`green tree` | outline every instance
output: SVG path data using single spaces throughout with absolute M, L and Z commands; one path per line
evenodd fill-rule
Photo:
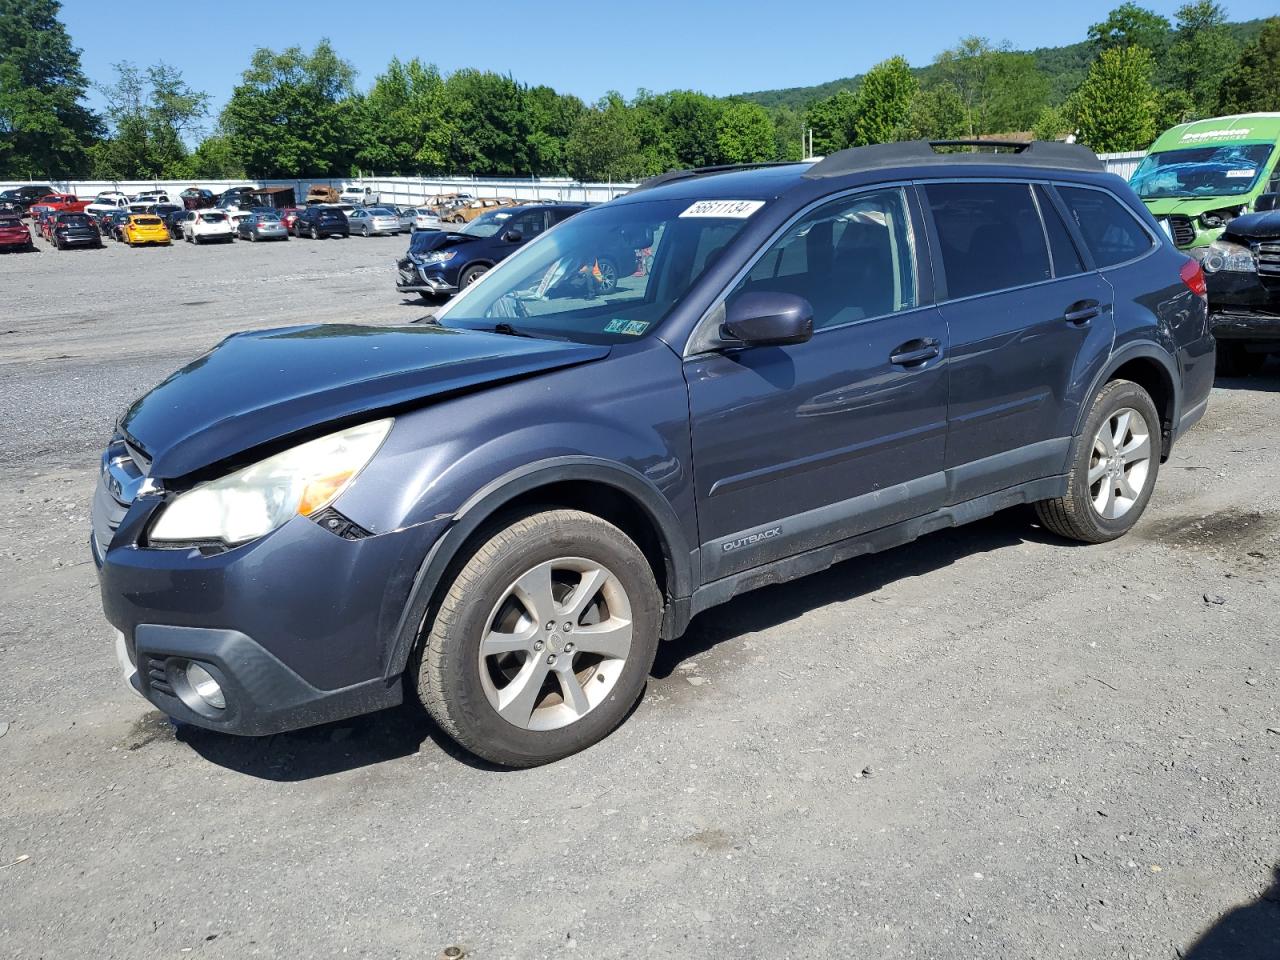
M 1176 33 L 1166 58 L 1166 79 L 1170 87 L 1184 90 L 1190 95 L 1196 117 L 1211 116 L 1216 112 L 1224 79 L 1235 63 L 1239 52 L 1238 46 L 1226 25 L 1226 17 L 1224 9 L 1212 0 L 1198 0 L 1180 7 L 1176 14 L 1178 22 Z
M 1071 124 L 1061 107 L 1045 106 L 1032 126 L 1032 133 L 1036 140 L 1054 140 L 1065 134 L 1070 132 Z
M 1272 17 L 1267 20 L 1258 36 L 1244 47 L 1236 64 L 1227 74 L 1220 91 L 1219 112 L 1230 113 L 1280 110 L 1280 17 Z
M 665 131 L 665 138 L 674 152 L 676 165 L 692 168 L 712 165 L 721 162 L 722 156 L 719 144 L 719 125 L 726 106 L 724 101 L 691 90 L 678 90 L 653 97 L 653 106 L 659 115 Z
M 619 93 L 611 92 L 594 106 L 585 110 L 578 118 L 565 146 L 565 154 L 569 173 L 578 180 L 626 182 L 639 175 L 640 140 L 633 113 Z
M 511 77 L 485 71 L 462 69 L 450 75 L 444 83 L 445 118 L 450 134 L 448 165 L 453 172 L 485 176 L 524 176 L 530 173 L 528 141 L 532 132 L 528 116 L 524 109 L 524 91 Z
M 308 54 L 295 45 L 278 53 L 268 48 L 257 48 L 221 115 L 221 126 L 248 175 L 263 177 L 290 177 L 344 173 L 350 170 L 358 147 L 359 103 L 353 98 L 355 69 L 338 56 L 326 38 Z
M 969 134 L 969 117 L 960 94 L 951 83 L 941 82 L 920 90 L 913 100 L 907 126 L 909 137 L 914 139 L 943 140 L 963 138 Z
M 216 133 L 204 139 L 186 159 L 184 178 L 224 180 L 229 179 L 244 179 L 246 174 L 242 163 L 236 155 L 230 139 L 220 133 Z
M 857 93 L 850 139 L 854 146 L 896 141 L 903 138 L 909 123 L 912 103 L 920 87 L 906 60 L 898 55 L 874 65 L 866 74 Z
M 725 106 L 718 123 L 717 142 L 721 161 L 727 163 L 749 163 L 769 161 L 774 158 L 775 148 L 773 123 L 764 108 L 752 102 L 736 101 Z
M 846 90 L 841 90 L 827 98 L 812 102 L 805 111 L 805 124 L 812 132 L 812 150 L 815 155 L 825 156 L 849 146 L 857 107 L 857 100 L 854 94 Z
M 384 73 L 376 77 L 368 93 L 357 101 L 360 118 L 358 147 L 354 159 L 361 169 L 398 174 L 445 172 L 450 133 L 444 117 L 444 82 L 435 65 L 424 65 L 417 57 L 405 63 L 394 57 Z
M 1155 136 L 1160 97 L 1152 81 L 1155 67 L 1151 53 L 1143 47 L 1114 47 L 1102 53 L 1091 68 L 1083 84 L 1070 98 L 1068 109 L 1080 134 L 1080 140 L 1097 152 L 1131 151 L 1146 148 Z
M 89 161 L 87 149 L 101 130 L 99 120 L 83 103 L 88 83 L 81 69 L 79 54 L 58 17 L 61 5 L 57 0 L 0 0 L 0 179 L 64 179 L 85 173 Z
M 142 70 L 128 61 L 114 64 L 116 82 L 98 87 L 107 103 L 106 114 L 110 128 L 109 137 L 92 148 L 94 176 L 110 179 L 142 179 L 179 177 L 185 175 L 188 152 L 186 140 L 198 134 L 201 122 L 207 114 L 208 95 L 190 88 L 176 68 L 163 63 Z
M 938 55 L 933 70 L 934 80 L 948 83 L 953 87 L 964 107 L 968 136 L 1028 129 L 1048 101 L 1049 83 L 1036 66 L 1035 59 L 1031 55 L 1011 52 L 1007 46 L 995 47 L 986 38 L 971 36 L 962 39 L 959 45 Z
M 1125 2 L 1110 12 L 1106 20 L 1091 25 L 1088 30 L 1088 39 L 1096 54 L 1115 47 L 1137 46 L 1146 48 L 1159 58 L 1169 44 L 1171 24 L 1166 17 L 1131 2 Z
M 782 105 L 774 107 L 770 111 L 774 126 L 774 154 L 776 159 L 787 161 L 798 161 L 803 159 L 804 153 L 803 137 L 805 126 L 803 114 L 788 106 Z
M 566 171 L 565 144 L 585 106 L 580 99 L 572 95 L 560 94 L 549 86 L 536 86 L 525 91 L 525 105 L 531 129 L 528 141 L 528 162 L 531 174 L 538 176 L 561 175 Z

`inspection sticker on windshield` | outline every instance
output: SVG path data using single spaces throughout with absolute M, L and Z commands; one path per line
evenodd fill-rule
M 683 218 L 720 218 L 747 219 L 765 204 L 763 200 L 704 200 L 695 202 L 682 212 L 679 216 Z
M 1227 170 L 1225 175 L 1229 178 L 1247 178 L 1252 179 L 1256 173 L 1256 168 L 1250 168 L 1248 169 L 1237 169 Z
M 642 335 L 651 323 L 645 321 L 613 319 L 604 327 L 604 332 L 636 336 Z

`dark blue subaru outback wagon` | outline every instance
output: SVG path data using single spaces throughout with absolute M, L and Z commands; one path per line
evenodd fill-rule
M 428 323 L 397 328 L 318 324 L 234 335 L 168 378 L 126 410 L 105 453 L 93 511 L 92 548 L 120 662 L 133 689 L 177 720 L 231 733 L 266 734 L 380 709 L 414 697 L 459 744 L 499 765 L 526 766 L 561 758 L 606 736 L 640 698 L 659 640 L 679 637 L 693 615 L 740 594 L 1018 504 L 1035 503 L 1041 523 L 1063 537 L 1096 544 L 1125 534 L 1143 513 L 1172 444 L 1204 414 L 1215 364 L 1200 266 L 1176 250 L 1128 188 L 1081 147 L 1040 142 L 996 155 L 919 142 L 844 150 L 817 163 L 671 172 L 548 230 L 462 292 Z M 636 274 L 600 283 L 598 250 L 636 250 Z

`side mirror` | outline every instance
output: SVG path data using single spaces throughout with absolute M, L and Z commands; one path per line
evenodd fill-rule
M 513 228 L 507 231 L 504 235 L 503 239 L 508 242 L 513 243 L 521 242 L 523 238 L 521 231 Z
M 1255 212 L 1263 212 L 1275 210 L 1280 207 L 1280 193 L 1273 192 L 1260 195 L 1256 200 L 1254 208 Z
M 761 291 L 742 294 L 728 304 L 721 334 L 726 339 L 737 340 L 748 346 L 782 345 L 802 343 L 811 339 L 813 332 L 813 310 L 808 301 L 793 294 Z

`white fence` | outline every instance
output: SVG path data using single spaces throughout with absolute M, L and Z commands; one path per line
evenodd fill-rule
M 591 201 L 606 201 L 625 193 L 633 187 L 633 183 L 582 183 L 566 178 L 512 179 L 484 179 L 461 177 L 371 177 L 367 178 L 320 178 L 253 180 L 71 181 L 51 183 L 56 190 L 90 198 L 104 191 L 117 191 L 132 194 L 148 189 L 165 189 L 179 191 L 191 186 L 205 188 L 217 193 L 234 186 L 293 187 L 297 201 L 302 202 L 310 185 L 319 184 L 340 188 L 349 182 L 373 187 L 383 203 L 411 206 L 438 194 L 465 192 L 478 197 L 509 197 L 522 200 Z M 1108 171 L 1128 179 L 1145 155 L 1145 151 L 1099 155 Z M 25 182 L 0 182 L 0 190 L 23 185 Z
M 1103 162 L 1108 172 L 1116 174 L 1127 181 L 1135 171 L 1142 160 L 1146 155 L 1146 151 L 1137 151 L 1122 153 L 1106 153 L 1097 155 Z

